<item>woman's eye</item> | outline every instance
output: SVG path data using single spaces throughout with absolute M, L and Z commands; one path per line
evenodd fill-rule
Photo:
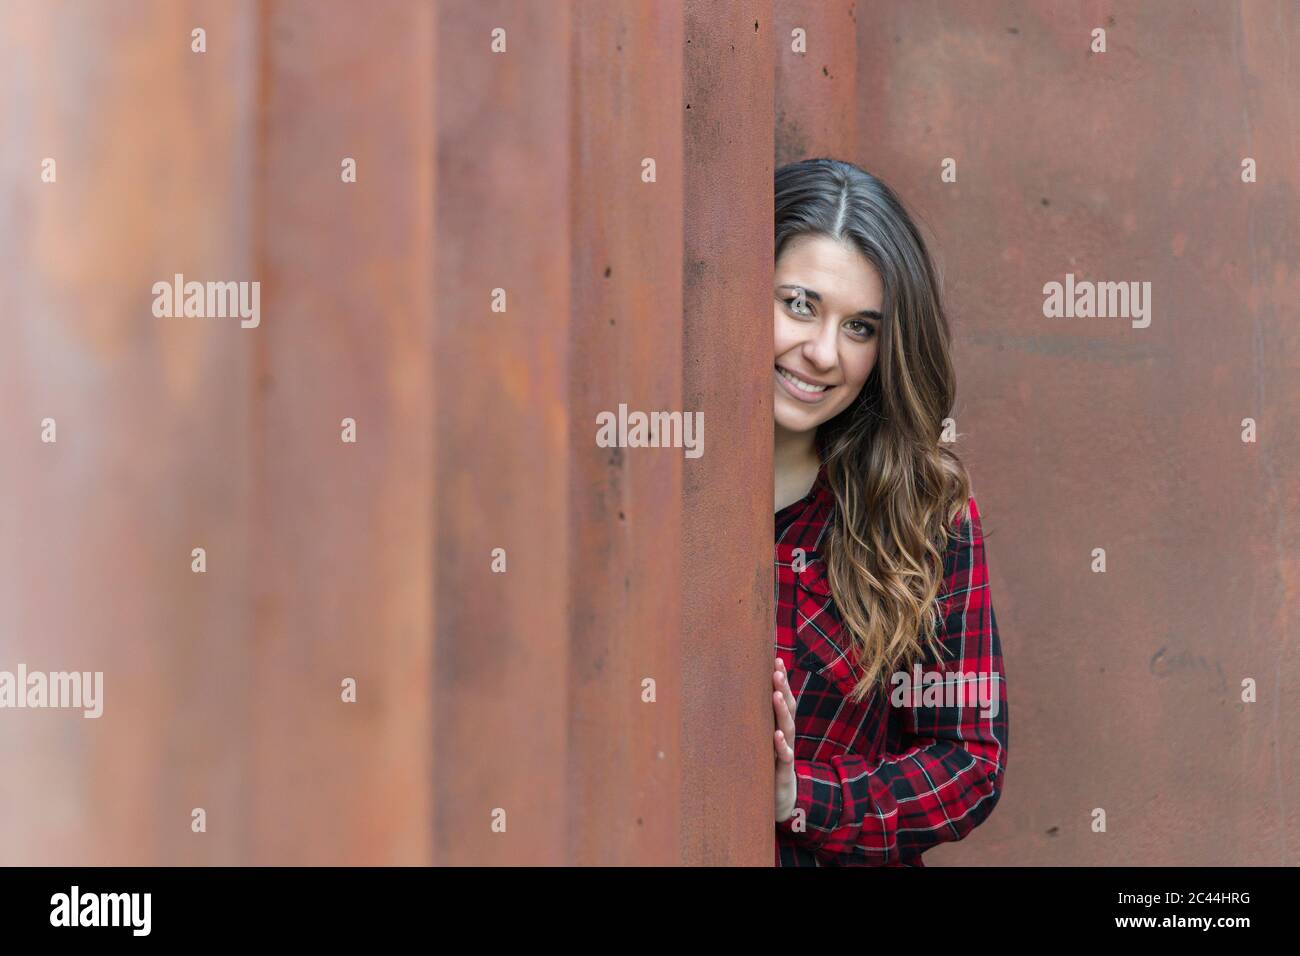
M 874 333 L 874 328 L 871 324 L 861 320 L 851 320 L 846 324 L 852 333 L 864 338 L 870 338 Z
M 812 314 L 811 310 L 808 306 L 806 297 L 802 296 L 797 296 L 785 300 L 787 304 L 796 315 L 808 316 Z M 808 311 L 802 311 L 795 306 L 800 306 Z

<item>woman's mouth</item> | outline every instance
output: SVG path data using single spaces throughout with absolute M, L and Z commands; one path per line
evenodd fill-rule
M 822 401 L 826 394 L 835 386 L 812 384 L 778 365 L 775 368 L 776 378 L 787 393 L 797 400 L 807 403 L 816 403 Z

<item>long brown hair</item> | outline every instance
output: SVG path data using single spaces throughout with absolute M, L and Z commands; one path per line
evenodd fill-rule
M 852 694 L 856 701 L 888 683 L 891 674 L 923 659 L 927 646 L 937 653 L 944 550 L 950 534 L 966 520 L 971 481 L 963 464 L 939 439 L 954 404 L 956 382 L 950 355 L 950 332 L 937 274 L 919 230 L 895 193 L 879 179 L 849 163 L 820 157 L 782 166 L 775 173 L 775 249 L 777 260 L 792 237 L 814 234 L 851 241 L 880 272 L 884 295 L 876 364 L 856 402 L 819 428 L 817 439 L 837 505 L 821 550 L 836 606 L 864 675 Z

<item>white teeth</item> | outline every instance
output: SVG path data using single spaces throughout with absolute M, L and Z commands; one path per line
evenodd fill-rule
M 824 391 L 829 387 L 824 385 L 811 385 L 806 383 L 792 375 L 785 370 L 778 367 L 777 371 L 786 380 L 802 391 L 813 393 L 819 393 Z

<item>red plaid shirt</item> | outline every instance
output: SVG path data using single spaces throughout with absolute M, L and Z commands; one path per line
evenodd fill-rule
M 865 865 L 922 866 L 921 854 L 938 843 L 961 839 L 990 815 L 1000 796 L 1007 757 L 1008 715 L 1000 642 L 991 599 L 979 511 L 971 497 L 969 519 L 949 534 L 940 609 L 943 662 L 937 665 L 929 653 L 919 667 L 920 674 L 977 674 L 992 706 L 985 710 L 976 696 L 913 698 L 910 691 L 898 707 L 893 683 L 854 706 L 846 698 L 863 671 L 850 658 L 851 644 L 832 599 L 825 564 L 818 552 L 836 503 L 823 467 L 807 497 L 776 512 L 776 652 L 785 663 L 797 703 L 795 721 L 796 812 L 789 820 L 776 824 L 776 866 Z M 794 571 L 798 549 L 803 550 L 802 571 Z

